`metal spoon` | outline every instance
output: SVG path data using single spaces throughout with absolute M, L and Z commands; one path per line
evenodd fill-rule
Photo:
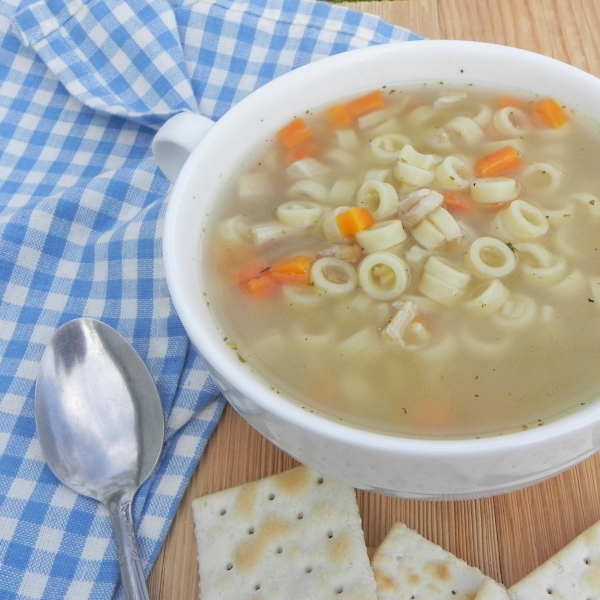
M 148 596 L 132 519 L 132 502 L 137 490 L 155 468 L 162 449 L 164 437 L 164 417 L 156 386 L 144 363 L 130 344 L 115 330 L 99 321 L 83 318 L 70 321 L 57 329 L 44 352 L 39 367 L 35 393 L 35 416 L 41 448 L 51 469 L 61 482 L 80 494 L 96 499 L 105 505 L 109 511 L 115 535 L 125 597 L 129 600 L 146 600 Z

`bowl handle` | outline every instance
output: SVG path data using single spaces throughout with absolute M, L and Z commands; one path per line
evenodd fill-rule
M 157 132 L 152 143 L 152 152 L 155 160 L 159 167 L 171 182 L 174 183 L 182 167 L 191 153 L 214 125 L 213 121 L 196 113 L 188 112 L 182 112 L 170 118 Z

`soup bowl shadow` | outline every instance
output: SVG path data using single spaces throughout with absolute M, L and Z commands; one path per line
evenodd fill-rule
M 306 65 L 276 79 L 247 96 L 216 123 L 197 115 L 185 112 L 170 119 L 156 135 L 152 150 L 159 166 L 174 183 L 167 206 L 163 240 L 163 253 L 167 282 L 174 306 L 190 339 L 228 401 L 247 422 L 277 446 L 301 462 L 354 487 L 405 498 L 444 500 L 484 497 L 516 490 L 556 475 L 595 453 L 600 447 L 600 403 L 595 403 L 535 429 L 476 439 L 414 439 L 368 431 L 304 408 L 274 391 L 270 385 L 252 373 L 227 344 L 208 304 L 203 278 L 202 237 L 215 202 L 228 179 L 239 170 L 253 149 L 293 118 L 311 108 L 388 85 L 446 82 L 498 85 L 542 96 L 551 96 L 600 123 L 600 79 L 556 60 L 523 50 L 483 43 L 441 40 L 390 44 L 343 53 Z

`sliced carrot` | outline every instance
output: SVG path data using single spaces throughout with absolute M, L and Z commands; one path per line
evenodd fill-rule
M 263 299 L 271 297 L 279 291 L 280 285 L 276 278 L 271 275 L 269 271 L 266 271 L 265 273 L 244 283 L 242 287 L 249 294 L 256 298 Z
M 563 126 L 568 122 L 569 118 L 563 108 L 552 98 L 547 98 L 533 105 L 532 113 L 536 118 L 546 126 L 552 128 L 558 128 Z
M 296 118 L 287 125 L 278 131 L 276 135 L 286 148 L 290 149 L 309 139 L 312 135 L 311 131 L 304 120 L 300 118 Z
M 273 264 L 270 270 L 271 275 L 278 281 L 282 283 L 296 284 L 300 285 L 309 283 L 310 279 L 310 273 L 313 260 L 310 256 L 302 255 L 295 256 L 277 261 Z
M 334 128 L 342 128 L 350 126 L 352 123 L 352 119 L 345 106 L 337 104 L 332 106 L 326 110 L 325 115 L 330 122 Z
M 311 140 L 307 140 L 290 149 L 289 149 L 285 157 L 285 161 L 287 165 L 302 159 L 316 155 L 319 151 L 319 147 Z
M 345 106 L 346 110 L 350 117 L 357 118 L 385 107 L 385 104 L 383 95 L 381 91 L 377 90 L 350 101 Z
M 233 280 L 237 283 L 244 284 L 253 279 L 260 277 L 269 270 L 269 265 L 263 261 L 252 260 L 245 264 L 233 274 Z
M 522 162 L 521 154 L 516 149 L 509 145 L 507 145 L 492 153 L 478 160 L 475 165 L 477 173 L 481 177 L 495 177 L 522 167 Z
M 444 206 L 449 212 L 463 210 L 468 211 L 472 211 L 474 207 L 469 195 L 461 193 L 447 193 L 443 195 L 444 199 Z
M 369 210 L 363 207 L 354 207 L 337 215 L 336 220 L 337 225 L 341 233 L 345 236 L 353 235 L 368 228 L 375 222 Z

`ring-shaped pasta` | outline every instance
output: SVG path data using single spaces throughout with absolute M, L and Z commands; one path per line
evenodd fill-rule
M 370 180 L 386 181 L 390 175 L 390 168 L 373 168 L 375 169 L 370 169 L 364 174 L 362 182 L 364 183 Z
M 453 138 L 458 140 L 461 144 L 469 146 L 473 145 L 480 141 L 484 137 L 484 133 L 479 124 L 471 118 L 462 115 L 456 117 L 446 124 L 445 128 Z
M 367 229 L 359 232 L 354 235 L 357 242 L 362 248 L 365 253 L 369 254 L 378 251 L 386 250 L 402 243 L 407 239 L 407 235 L 400 220 L 396 219 L 392 220 L 386 220 L 377 222 Z
M 521 172 L 521 177 L 524 183 L 527 187 L 528 192 L 533 193 L 550 193 L 556 191 L 561 185 L 563 178 L 563 172 L 556 167 L 547 163 L 539 162 L 528 165 Z
M 359 189 L 356 196 L 356 205 L 367 208 L 371 213 L 376 221 L 387 218 L 397 210 L 398 204 L 398 194 L 395 188 L 391 184 L 377 180 L 368 180 Z
M 296 304 L 307 308 L 310 307 L 318 307 L 322 306 L 321 298 L 323 294 L 316 286 L 288 284 L 281 287 L 282 294 L 286 297 L 290 304 Z
M 367 327 L 356 332 L 339 343 L 337 347 L 337 354 L 347 357 L 355 356 L 372 347 L 377 343 L 377 336 L 373 328 Z
M 335 133 L 338 145 L 341 149 L 352 152 L 359 149 L 359 142 L 357 134 L 355 130 L 351 128 L 345 129 L 336 129 Z
M 499 279 L 492 279 L 484 284 L 483 288 L 478 288 L 465 303 L 465 308 L 472 314 L 478 317 L 488 316 L 500 308 L 509 297 L 509 291 Z
M 469 167 L 465 161 L 456 156 L 448 156 L 440 164 L 435 167 L 434 172 L 435 178 L 442 188 L 446 190 L 459 190 L 464 189 L 469 186 L 471 179 L 471 173 Z
M 275 211 L 278 221 L 284 225 L 292 227 L 308 227 L 317 223 L 321 216 L 323 209 L 321 205 L 315 202 L 308 200 L 292 200 L 279 205 Z
M 486 205 L 498 204 L 514 200 L 521 194 L 521 188 L 520 183 L 511 178 L 505 177 L 491 177 L 489 178 L 480 178 L 476 179 L 471 183 L 470 190 L 472 199 L 479 204 Z
M 358 280 L 356 269 L 349 263 L 333 257 L 323 257 L 314 262 L 311 268 L 311 280 L 318 289 L 328 292 L 338 294 L 343 294 L 351 292 L 356 287 Z
M 490 317 L 493 323 L 498 327 L 502 329 L 516 330 L 523 329 L 530 326 L 535 322 L 538 311 L 537 303 L 532 297 L 522 294 L 513 293 L 509 297 L 502 305 L 499 310 L 495 311 Z
M 345 235 L 340 230 L 336 218 L 340 213 L 345 212 L 352 208 L 349 206 L 343 205 L 335 208 L 324 213 L 322 221 L 322 228 L 324 236 L 331 241 L 341 241 L 347 239 Z
M 431 104 L 421 105 L 409 113 L 406 117 L 406 121 L 412 128 L 420 128 L 425 125 L 437 115 L 437 112 Z
M 356 168 L 357 161 L 355 157 L 347 151 L 340 148 L 333 148 L 326 152 L 324 156 L 329 163 L 333 163 L 333 165 L 346 170 L 352 170 Z
M 427 170 L 432 170 L 435 165 L 436 161 L 435 157 L 430 154 L 423 154 L 415 150 L 412 145 L 408 144 L 403 147 L 398 157 L 398 161 Z
M 506 243 L 496 238 L 488 236 L 482 236 L 473 241 L 467 252 L 465 259 L 466 263 L 472 272 L 478 276 L 484 278 L 492 278 L 496 279 L 505 277 L 513 272 L 517 264 L 515 253 L 510 249 Z
M 435 256 L 431 256 L 426 262 L 423 268 L 424 271 L 441 280 L 459 289 L 466 289 L 471 280 L 471 275 L 467 272 L 450 265 L 439 257 Z
M 329 195 L 329 190 L 322 184 L 312 179 L 302 179 L 297 181 L 288 189 L 287 194 L 288 196 L 293 197 L 304 198 L 317 201 L 318 202 L 322 202 L 326 201 Z
M 404 147 L 411 143 L 407 136 L 397 133 L 384 133 L 373 138 L 369 145 L 370 155 L 376 162 L 385 163 L 389 163 L 395 161 Z
M 406 163 L 398 162 L 394 168 L 394 177 L 405 186 L 412 188 L 419 188 L 428 186 L 435 178 L 433 171 L 414 166 Z
M 368 134 L 371 136 L 376 136 L 391 133 L 397 133 L 401 129 L 401 125 L 397 117 L 393 117 L 384 121 L 369 129 Z
M 528 242 L 514 244 L 514 246 L 521 258 L 520 265 L 521 276 L 527 283 L 538 286 L 544 286 L 554 284 L 565 275 L 567 264 L 563 256 L 557 257 L 549 250 L 546 247 L 536 243 Z
M 442 361 L 450 359 L 452 356 L 456 356 L 456 336 L 446 333 L 438 339 L 436 339 L 429 344 L 417 350 L 418 356 L 423 359 L 429 361 L 434 361 L 438 364 Z
M 375 299 L 385 301 L 396 299 L 404 292 L 409 282 L 409 269 L 405 262 L 398 256 L 390 252 L 380 251 L 367 255 L 358 266 L 358 281 L 364 292 Z
M 433 256 L 426 261 L 418 286 L 419 291 L 428 298 L 445 306 L 456 306 L 464 296 L 471 277 L 469 273 L 454 268 L 437 257 Z
M 219 236 L 227 245 L 234 246 L 238 246 L 248 241 L 250 227 L 245 218 L 241 215 L 237 215 L 227 219 L 220 224 L 218 230 Z
M 333 184 L 329 192 L 327 203 L 330 205 L 338 205 L 347 204 L 353 202 L 355 193 L 357 189 L 358 185 L 357 181 L 353 179 L 338 179 Z
M 523 241 L 541 237 L 547 234 L 549 230 L 549 224 L 543 212 L 536 206 L 524 200 L 514 200 L 509 206 L 498 213 L 493 221 L 500 220 L 507 232 L 515 238 Z
M 241 176 L 238 185 L 238 197 L 243 200 L 249 200 L 263 197 L 268 194 L 271 188 L 269 178 L 266 173 L 262 172 L 256 173 L 249 173 Z
M 492 110 L 488 104 L 482 103 L 473 109 L 470 114 L 464 115 L 473 119 L 480 127 L 484 127 L 491 121 L 492 117 Z
M 492 121 L 495 128 L 500 134 L 509 137 L 513 136 L 518 137 L 528 132 L 531 127 L 531 124 L 526 114 L 521 110 L 512 106 L 506 106 L 496 111 L 492 117 Z

